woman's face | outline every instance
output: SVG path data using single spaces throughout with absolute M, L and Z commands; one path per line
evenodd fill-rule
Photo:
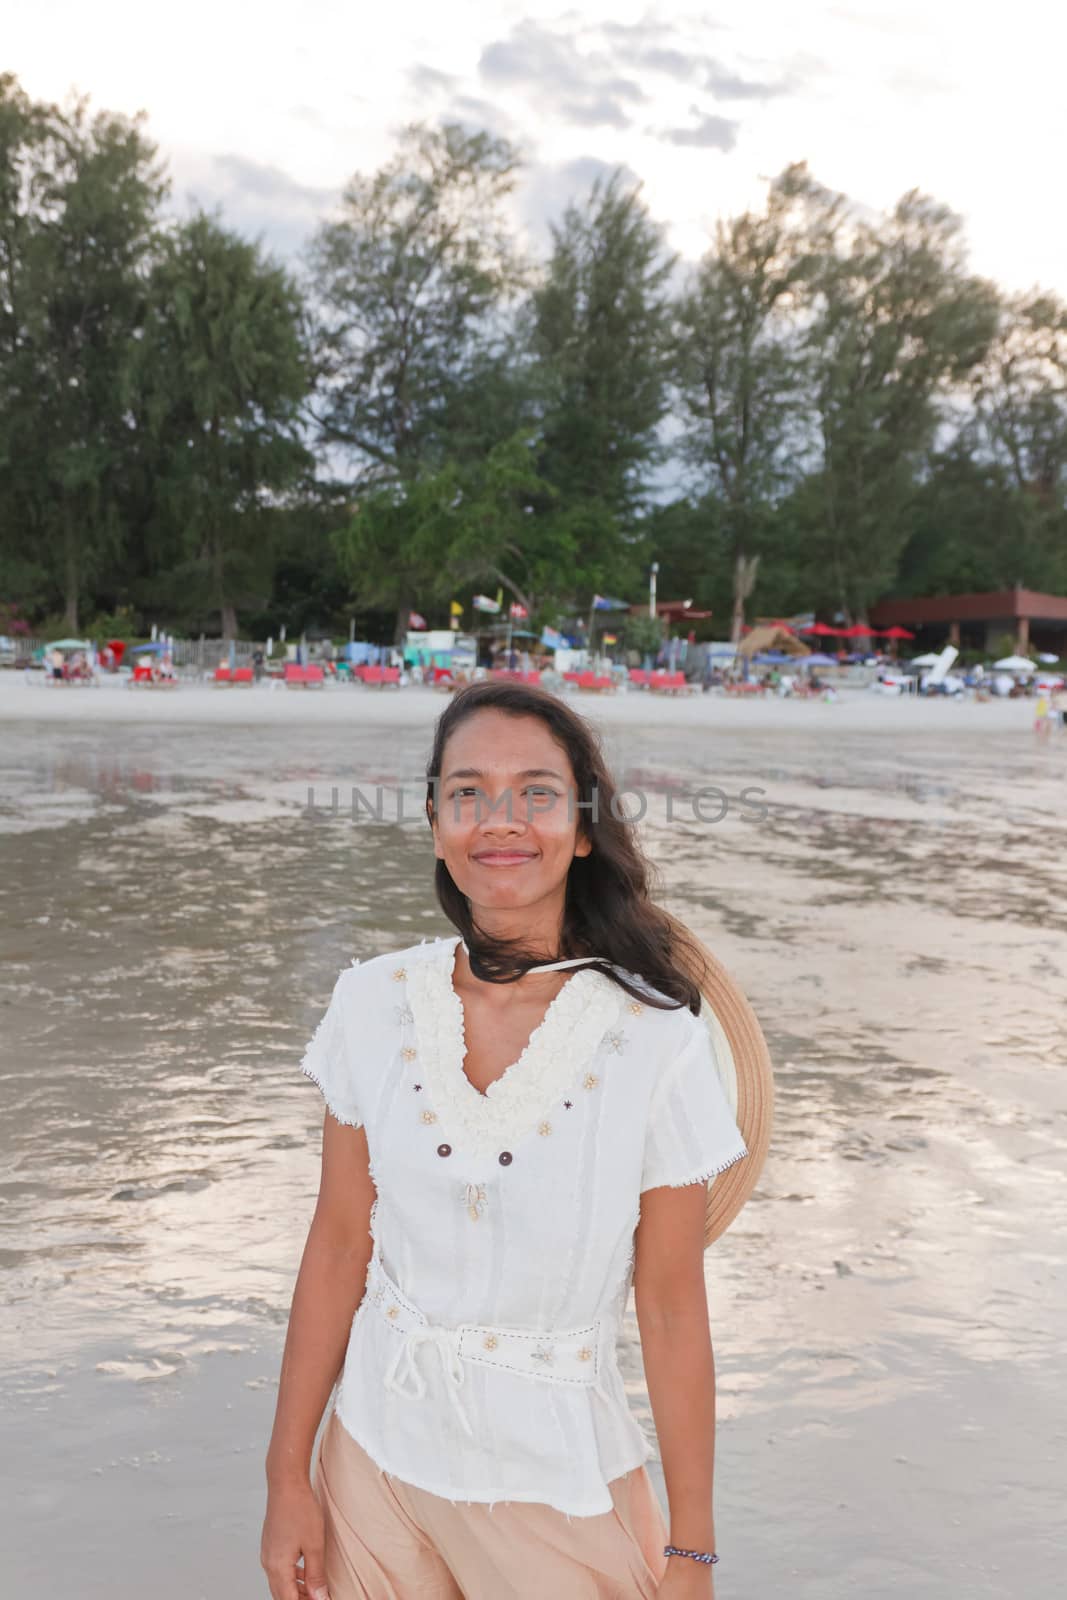
M 580 831 L 574 773 L 566 752 L 539 717 L 511 715 L 487 708 L 470 716 L 447 738 L 443 755 L 434 828 L 435 851 L 476 913 L 544 910 L 547 919 L 561 916 L 568 870 L 574 855 L 589 855 L 590 843 Z

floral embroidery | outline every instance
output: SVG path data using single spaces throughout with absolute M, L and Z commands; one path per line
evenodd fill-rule
M 552 1131 L 551 1124 L 547 1121 L 543 1121 L 539 1126 L 538 1131 L 539 1135 L 544 1136 L 550 1135 Z
M 583 1347 L 578 1352 L 578 1360 L 584 1362 L 591 1360 L 594 1352 L 588 1347 Z
M 532 1359 L 545 1365 L 552 1364 L 554 1360 L 554 1353 L 551 1346 L 545 1346 L 537 1349 L 532 1352 Z
M 415 1060 L 417 1056 L 417 1052 L 415 1048 L 409 1046 L 403 1048 L 402 1053 L 403 1059 L 408 1062 Z
M 594 1073 L 588 1073 L 585 1078 L 583 1085 L 585 1089 L 590 1090 L 595 1089 L 598 1085 L 599 1079 Z
M 401 1025 L 406 1025 L 411 1024 L 414 1020 L 413 1014 L 409 1005 L 406 1003 L 393 1007 L 395 1021 Z
M 477 1220 L 486 1205 L 486 1191 L 484 1185 L 474 1184 L 466 1184 L 464 1188 L 464 1197 L 468 1208 L 468 1212 L 472 1220 Z
M 402 981 L 406 979 L 407 975 L 406 969 L 402 967 L 394 969 L 391 975 L 394 981 Z
M 635 1000 L 631 1000 L 627 1008 L 632 1015 L 640 1015 L 644 1008 L 641 1002 Z
M 605 1034 L 605 1042 L 610 1050 L 617 1054 L 621 1054 L 625 1050 L 627 1042 L 625 1035 L 619 1030 L 612 1030 Z
M 437 1122 L 437 1114 L 433 1111 L 428 1109 L 421 1112 L 421 1121 L 425 1124 L 431 1124 Z
M 559 1103 L 576 1075 L 595 1059 L 606 1033 L 620 1020 L 623 992 L 608 976 L 580 967 L 557 994 L 517 1060 L 483 1094 L 472 1085 L 463 1070 L 466 1048 L 463 1007 L 452 981 L 459 935 L 425 947 L 410 970 L 408 993 L 414 1019 L 423 1083 L 445 1122 L 471 1157 L 491 1156 L 538 1128 L 548 1107 Z
M 493 1350 L 497 1348 L 499 1342 L 496 1336 L 492 1334 L 487 1334 L 483 1340 L 483 1347 L 487 1350 Z

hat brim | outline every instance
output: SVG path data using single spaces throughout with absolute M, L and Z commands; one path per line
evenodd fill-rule
M 717 1067 L 726 1096 L 749 1154 L 709 1181 L 705 1219 L 705 1249 L 726 1231 L 748 1200 L 758 1180 L 767 1155 L 773 1123 L 774 1097 L 773 1071 L 768 1047 L 756 1014 L 741 989 L 708 947 L 675 918 L 680 931 L 678 956 L 700 989 L 703 999 L 701 1014 L 709 1028 Z

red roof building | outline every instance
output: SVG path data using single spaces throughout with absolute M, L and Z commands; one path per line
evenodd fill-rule
M 1013 635 L 1018 654 L 1027 655 L 1032 649 L 1067 655 L 1067 596 L 1051 595 L 1016 586 L 1000 591 L 883 600 L 869 607 L 870 626 L 879 631 L 894 625 L 903 625 L 922 635 L 923 645 L 950 643 L 988 651 L 997 648 L 1005 633 Z

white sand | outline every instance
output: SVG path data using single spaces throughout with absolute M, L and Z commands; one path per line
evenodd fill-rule
M 448 704 L 448 694 L 417 685 L 393 690 L 334 684 L 319 690 L 289 689 L 273 683 L 244 688 L 182 683 L 174 689 L 131 689 L 121 680 L 104 680 L 98 688 L 51 687 L 40 678 L 28 683 L 22 675 L 0 674 L 0 721 L 219 725 L 223 726 L 290 725 L 418 726 L 430 724 Z M 873 731 L 943 734 L 972 728 L 976 734 L 1029 729 L 1034 717 L 1034 701 L 1025 699 L 979 701 L 946 698 L 888 697 L 869 690 L 842 690 L 835 701 L 797 701 L 776 697 L 733 697 L 720 694 L 652 695 L 645 691 L 601 695 L 577 692 L 567 696 L 571 704 L 606 727 L 639 727 L 653 719 L 657 728 L 683 727 L 727 729 Z

